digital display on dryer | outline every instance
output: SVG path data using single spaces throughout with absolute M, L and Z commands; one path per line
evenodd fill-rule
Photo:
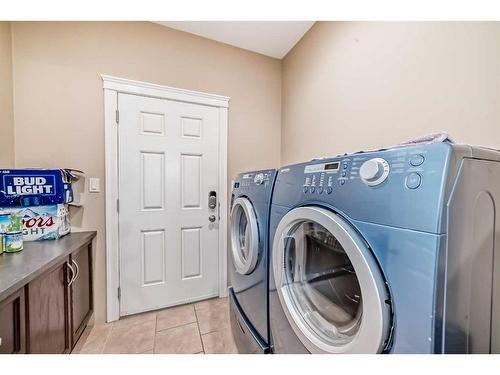
M 328 163 L 314 164 L 306 165 L 304 169 L 304 173 L 312 173 L 325 172 L 329 173 L 338 171 L 340 168 L 340 162 L 332 162 Z
M 325 164 L 324 169 L 326 171 L 338 170 L 339 168 L 340 163 L 338 162 L 333 162 L 335 163 L 331 163 Z

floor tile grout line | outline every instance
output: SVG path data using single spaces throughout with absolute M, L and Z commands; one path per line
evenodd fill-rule
M 193 309 L 195 314 L 198 331 L 203 353 L 206 354 L 205 351 L 204 345 L 201 332 L 199 321 L 195 306 L 193 304 Z
M 153 341 L 153 353 L 154 355 L 156 351 L 156 347 L 157 329 L 158 317 L 158 313 L 156 313 L 155 318 L 155 325 Z
M 178 325 L 163 329 L 155 331 L 155 333 L 159 333 L 163 332 L 177 328 L 178 328 L 195 323 L 197 323 L 196 319 L 195 321 L 184 323 Z
M 195 311 L 210 309 L 210 306 L 198 308 L 195 307 L 196 304 L 202 304 L 203 302 L 207 302 L 212 300 L 216 300 L 216 302 L 212 302 L 216 305 L 219 304 L 227 304 L 227 300 L 224 300 L 228 297 L 223 297 L 225 298 L 213 298 L 208 300 L 200 301 L 202 302 L 197 302 L 193 304 Z M 223 300 L 225 301 L 220 301 Z
M 106 337 L 104 341 L 104 343 L 100 352 L 100 354 L 104 354 L 103 353 L 111 335 L 112 331 L 113 331 L 114 323 L 111 323 L 111 326 L 108 333 L 107 333 Z
M 121 326 L 123 327 L 117 326 L 116 329 L 120 329 L 124 327 L 125 327 L 130 328 L 140 324 L 143 324 L 150 321 L 148 320 L 142 320 L 138 319 L 138 321 L 134 323 L 132 323 L 127 327 L 127 325 Z M 147 311 L 143 313 L 142 313 L 134 314 L 134 317 L 140 317 L 144 314 L 151 315 L 155 315 L 155 320 L 157 317 L 158 313 L 156 312 Z M 120 318 L 112 323 L 108 323 L 113 325 L 113 329 L 117 325 L 113 323 L 118 323 L 126 321 L 131 318 L 127 317 L 124 317 L 126 318 L 120 320 Z

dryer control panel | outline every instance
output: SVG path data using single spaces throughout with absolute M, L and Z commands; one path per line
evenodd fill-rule
M 332 194 L 335 189 L 343 186 L 354 180 L 359 180 L 367 186 L 374 187 L 384 183 L 392 172 L 399 175 L 405 174 L 405 182 L 404 186 L 409 189 L 416 189 L 421 186 L 426 152 L 421 150 L 415 150 L 412 152 L 398 152 L 392 155 L 388 155 L 387 160 L 380 157 L 371 157 L 368 155 L 353 156 L 348 158 L 343 158 L 337 161 L 319 162 L 314 161 L 309 164 L 304 166 L 303 191 L 305 193 Z
M 303 189 L 304 193 L 332 194 L 337 185 L 342 187 L 349 180 L 351 160 L 347 158 L 342 160 L 311 164 L 304 167 L 304 180 Z
M 442 203 L 444 186 L 446 182 L 446 166 L 453 149 L 450 144 L 441 143 L 421 146 L 410 146 L 370 152 L 362 152 L 308 162 L 284 167 L 279 170 L 273 195 L 273 204 L 284 206 L 293 206 L 318 202 L 324 202 L 351 217 L 355 219 L 434 232 L 438 226 L 439 218 L 436 212 Z

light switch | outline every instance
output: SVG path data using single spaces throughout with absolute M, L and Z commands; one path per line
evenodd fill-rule
M 89 192 L 92 193 L 96 193 L 100 192 L 100 182 L 99 178 L 89 178 Z

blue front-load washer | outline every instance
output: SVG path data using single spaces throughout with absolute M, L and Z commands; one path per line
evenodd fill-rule
M 231 326 L 234 338 L 240 353 L 267 353 L 269 349 L 268 294 L 268 231 L 270 203 L 277 170 L 269 169 L 244 173 L 239 175 L 234 179 L 232 189 L 230 225 L 231 252 L 232 266 L 231 264 L 230 313 Z
M 500 255 L 498 243 L 500 236 L 500 153 L 489 149 L 446 143 L 434 143 L 352 154 L 283 167 L 278 171 L 272 201 L 270 221 L 270 314 L 271 350 L 276 353 L 499 353 L 500 349 Z

